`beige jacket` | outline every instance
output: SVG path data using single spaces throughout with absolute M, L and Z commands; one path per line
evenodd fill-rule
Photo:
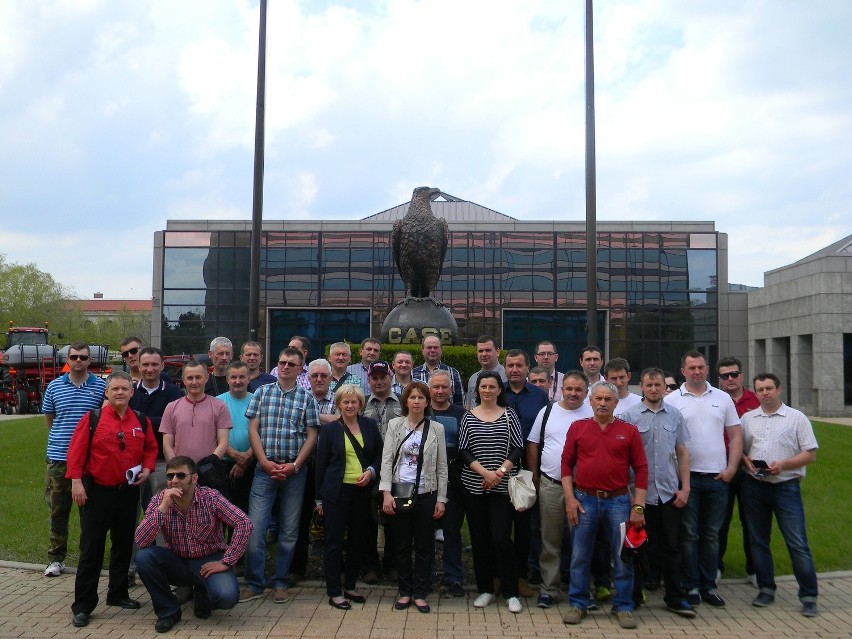
M 421 479 L 424 483 L 426 492 L 437 491 L 437 501 L 447 503 L 447 486 L 448 474 L 446 448 L 444 429 L 442 423 L 430 419 L 428 436 L 423 449 L 423 462 L 421 474 Z M 408 418 L 403 416 L 390 420 L 385 435 L 382 457 L 379 490 L 384 491 L 390 491 L 392 483 L 399 478 L 398 468 L 402 455 L 397 461 L 396 466 L 392 467 L 394 455 L 408 432 Z

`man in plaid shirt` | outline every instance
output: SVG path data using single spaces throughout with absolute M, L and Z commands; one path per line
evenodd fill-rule
M 214 489 L 197 485 L 198 477 L 196 463 L 190 457 L 176 456 L 166 463 L 167 487 L 152 499 L 135 534 L 135 541 L 139 548 L 136 559 L 138 574 L 150 595 L 157 618 L 154 629 L 159 632 L 169 631 L 181 618 L 181 609 L 168 584 L 194 587 L 194 616 L 202 619 L 209 618 L 212 609 L 229 609 L 236 605 L 239 595 L 239 587 L 233 567 L 244 553 L 252 527 L 249 518 Z M 234 529 L 230 544 L 225 543 L 223 524 Z M 166 547 L 154 545 L 159 532 L 163 535 Z
M 305 490 L 307 471 L 306 465 L 315 446 L 320 422 L 317 404 L 312 393 L 297 385 L 297 377 L 302 368 L 303 354 L 298 349 L 287 347 L 278 356 L 278 382 L 260 387 L 253 396 L 246 413 L 249 420 L 249 437 L 257 462 L 249 503 L 249 516 L 254 527 L 250 537 L 245 560 L 245 586 L 240 593 L 240 603 L 262 597 L 266 586 L 265 566 L 266 552 L 266 534 L 273 506 L 278 497 L 278 542 L 274 575 L 271 581 L 274 603 L 286 603 L 289 599 L 288 589 L 290 585 L 289 572 L 297 539 L 300 514 Z

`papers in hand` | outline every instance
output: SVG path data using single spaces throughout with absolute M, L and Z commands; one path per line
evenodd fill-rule
M 131 468 L 126 471 L 126 477 L 128 484 L 132 484 L 137 481 L 142 470 L 141 464 L 135 466 Z

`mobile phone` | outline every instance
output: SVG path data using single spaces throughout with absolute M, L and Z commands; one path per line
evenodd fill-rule
M 769 467 L 766 461 L 762 460 L 752 460 L 752 464 L 756 470 L 754 476 L 758 478 L 762 478 L 769 475 Z

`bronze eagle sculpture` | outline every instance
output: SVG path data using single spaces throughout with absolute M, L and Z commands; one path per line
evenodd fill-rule
M 392 233 L 392 248 L 395 262 L 406 289 L 406 297 L 428 298 L 439 280 L 448 244 L 449 235 L 446 219 L 433 216 L 431 209 L 430 202 L 440 193 L 440 189 L 429 187 L 419 187 L 414 189 L 409 209 L 404 217 L 394 222 Z

